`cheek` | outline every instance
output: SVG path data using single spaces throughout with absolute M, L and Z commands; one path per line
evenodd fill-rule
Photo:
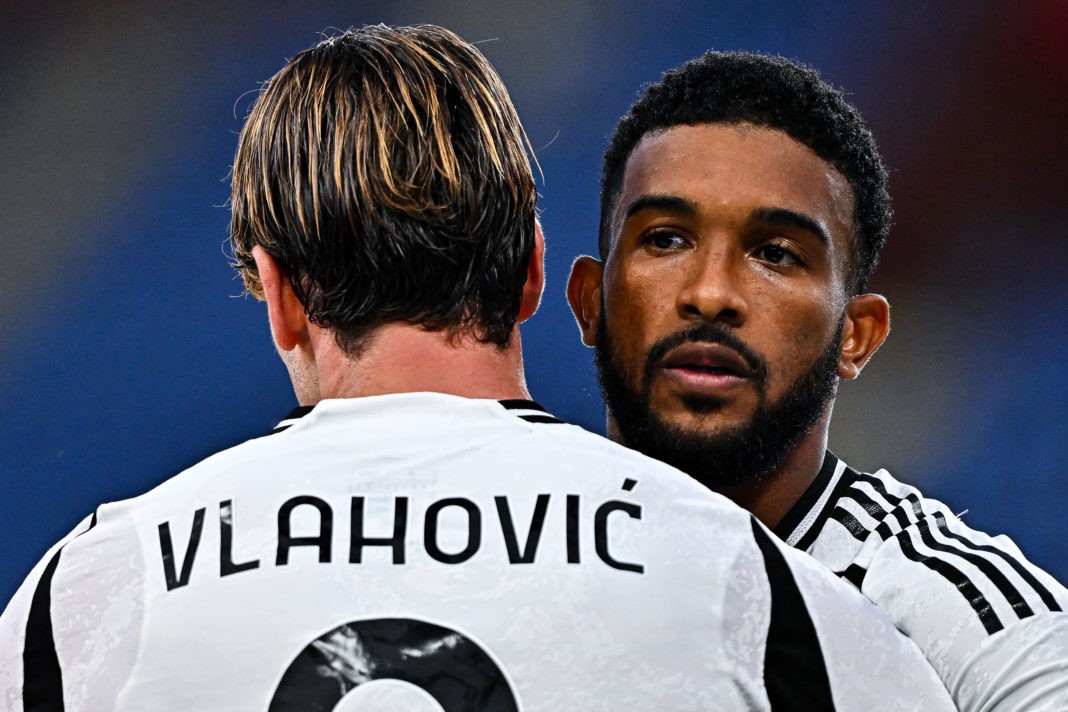
M 615 317 L 626 316 L 646 329 L 656 329 L 658 323 L 671 318 L 674 313 L 674 308 L 679 286 L 671 279 L 676 275 L 670 270 L 633 267 L 614 271 L 606 277 L 605 286 L 609 308 L 616 312 Z
M 771 321 L 763 331 L 763 351 L 769 362 L 772 390 L 776 391 L 791 384 L 799 374 L 810 368 L 823 353 L 833 338 L 839 315 L 833 295 L 822 293 L 816 297 L 810 292 L 802 296 L 779 294 L 774 304 L 763 310 Z
M 672 303 L 661 284 L 654 280 L 640 279 L 638 275 L 620 275 L 613 280 L 606 282 L 606 309 L 608 313 L 608 321 L 620 345 L 637 343 L 647 347 L 657 338 L 656 334 L 663 330 L 664 321 L 672 315 Z
M 792 334 L 793 339 L 783 339 L 785 347 L 791 344 L 794 348 L 799 350 L 798 356 L 802 356 L 821 347 L 829 336 L 828 327 L 830 317 L 821 310 L 810 310 L 806 311 L 795 311 L 783 322 L 784 333 Z
M 643 371 L 647 354 L 652 345 L 666 334 L 671 313 L 671 302 L 666 301 L 655 283 L 616 275 L 606 279 L 604 287 L 605 291 L 604 314 L 606 327 L 611 335 L 613 351 L 618 364 L 630 375 L 639 374 Z

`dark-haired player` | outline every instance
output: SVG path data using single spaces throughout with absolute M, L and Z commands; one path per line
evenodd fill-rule
M 477 50 L 442 28 L 375 26 L 340 34 L 296 56 L 267 84 L 242 130 L 233 171 L 232 243 L 247 289 L 265 300 L 273 336 L 302 405 L 270 435 L 219 453 L 136 499 L 105 505 L 40 562 L 0 620 L 0 708 L 22 712 L 45 710 L 131 711 L 400 709 L 437 711 L 950 709 L 949 697 L 918 651 L 868 601 L 803 555 L 777 543 L 748 513 L 665 465 L 557 420 L 528 399 L 517 324 L 535 312 L 542 289 L 542 239 L 535 225 L 535 188 L 520 124 L 500 79 Z
M 888 334 L 888 302 L 865 288 L 891 224 L 885 172 L 875 143 L 856 111 L 812 70 L 781 58 L 744 53 L 711 52 L 666 73 L 660 82 L 648 87 L 617 126 L 603 159 L 599 261 L 586 256 L 576 261 L 567 292 L 586 344 L 594 345 L 612 438 L 675 466 L 747 508 L 791 545 L 808 552 L 876 602 L 923 650 L 962 710 L 1068 710 L 1068 591 L 1030 563 L 1007 537 L 989 537 L 964 525 L 949 509 L 883 472 L 858 473 L 825 449 L 838 379 L 855 377 Z

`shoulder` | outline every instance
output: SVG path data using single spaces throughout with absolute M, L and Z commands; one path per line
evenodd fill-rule
M 1006 536 L 992 536 L 970 527 L 944 503 L 924 496 L 917 488 L 900 482 L 884 470 L 866 474 L 839 463 L 838 472 L 822 509 L 800 542 L 815 558 L 856 585 L 882 605 L 881 597 L 909 599 L 913 610 L 959 609 L 962 625 L 977 625 L 991 635 L 1012 622 L 1038 613 L 1062 611 L 1068 603 L 1068 592 L 1051 577 L 1026 559 L 1014 543 Z M 920 605 L 919 596 L 937 589 L 939 606 Z
M 882 470 L 869 474 L 842 466 L 837 483 L 809 537 L 808 550 L 816 559 L 850 581 L 889 615 L 896 625 L 918 644 L 964 709 L 986 709 L 986 702 L 1015 694 L 1044 700 L 1046 678 L 1061 680 L 1068 669 L 1068 613 L 1068 591 L 1052 577 L 1030 562 L 1007 536 L 993 536 L 970 527 L 944 503 L 928 497 Z
M 56 593 L 62 594 L 65 589 L 64 578 L 71 559 L 70 549 L 98 524 L 95 513 L 81 522 L 66 536 L 54 545 L 31 571 L 0 616 L 0 700 L 18 700 L 22 698 L 24 680 L 33 680 L 38 700 L 56 700 L 61 688 L 59 666 L 56 656 L 53 615 L 57 605 Z
M 916 700 L 923 700 L 924 709 L 952 709 L 944 688 L 915 645 L 900 633 L 888 616 L 860 594 L 811 558 L 771 537 L 754 521 L 753 530 L 764 557 L 764 567 L 771 590 L 771 619 L 767 635 L 766 674 L 770 684 L 781 674 L 785 680 L 795 676 L 798 689 L 821 690 L 840 709 L 871 709 L 874 702 L 881 709 L 916 710 Z M 821 708 L 815 699 L 805 700 L 805 708 Z M 881 671 L 879 675 L 871 675 L 873 669 Z M 910 692 L 900 695 L 901 688 Z
M 832 518 L 863 543 L 853 563 L 859 570 L 853 571 L 863 591 L 878 595 L 919 596 L 913 586 L 941 589 L 943 606 L 953 606 L 970 625 L 979 624 L 987 634 L 994 634 L 1016 621 L 1041 613 L 1062 611 L 1068 603 L 1068 593 L 1053 578 L 1029 562 L 1007 536 L 992 536 L 967 526 L 945 503 L 926 497 L 914 487 L 899 482 L 883 469 L 873 474 L 847 472 L 848 486 L 839 495 Z

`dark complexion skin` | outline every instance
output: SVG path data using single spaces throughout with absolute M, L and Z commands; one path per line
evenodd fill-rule
M 812 482 L 821 467 L 837 379 L 855 377 L 886 336 L 889 323 L 888 304 L 879 294 L 848 295 L 853 225 L 853 195 L 846 180 L 831 166 L 781 131 L 749 125 L 705 124 L 672 128 L 645 136 L 629 157 L 614 214 L 612 246 L 606 263 L 582 256 L 573 267 L 567 294 L 587 345 L 599 345 L 598 366 L 609 404 L 608 436 L 676 465 L 750 510 L 773 527 Z

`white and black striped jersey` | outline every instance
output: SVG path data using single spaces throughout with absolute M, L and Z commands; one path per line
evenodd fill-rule
M 894 479 L 884 469 L 872 474 L 857 472 L 829 452 L 815 482 L 779 524 L 775 532 L 789 544 L 806 552 L 856 586 L 891 617 L 901 630 L 919 645 L 950 691 L 959 709 L 967 712 L 1068 710 L 1068 591 L 1048 574 L 1028 562 L 1015 544 L 1005 536 L 989 536 L 968 527 L 942 503 L 925 497 L 917 490 Z
M 948 694 L 917 648 L 865 599 L 809 558 L 777 541 L 747 513 L 668 467 L 554 418 L 532 402 L 476 400 L 426 393 L 325 401 L 294 413 L 272 434 L 219 453 L 138 498 L 105 505 L 45 557 L 0 618 L 0 708 L 8 712 L 45 710 L 104 711 L 473 710 L 951 710 Z

